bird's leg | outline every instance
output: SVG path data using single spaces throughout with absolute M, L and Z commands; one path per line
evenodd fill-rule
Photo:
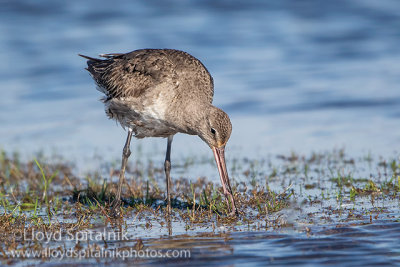
M 165 170 L 166 178 L 167 198 L 167 211 L 169 215 L 171 211 L 171 201 L 170 197 L 171 183 L 171 179 L 170 175 L 171 165 L 170 157 L 171 153 L 171 144 L 173 139 L 173 135 L 172 135 L 168 137 L 167 149 L 166 154 L 164 166 Z
M 127 163 L 127 161 L 131 153 L 130 148 L 130 143 L 132 138 L 132 134 L 133 132 L 132 128 L 128 128 L 128 134 L 122 155 L 122 160 L 118 186 L 116 198 L 113 201 L 111 205 L 112 207 L 112 212 L 116 215 L 118 215 L 121 202 L 121 196 L 122 186 L 124 179 L 125 171 Z

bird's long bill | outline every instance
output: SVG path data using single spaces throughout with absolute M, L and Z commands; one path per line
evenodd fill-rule
M 219 172 L 222 185 L 224 190 L 225 195 L 227 190 L 231 196 L 232 192 L 231 188 L 225 161 L 225 147 L 214 147 L 212 148 L 215 158 L 216 162 Z

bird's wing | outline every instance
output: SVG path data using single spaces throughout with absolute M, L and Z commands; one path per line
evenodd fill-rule
M 185 92 L 192 97 L 196 95 L 198 98 L 211 103 L 213 98 L 214 90 L 214 86 L 213 79 L 209 72 L 202 62 L 193 56 L 183 51 L 172 49 L 163 49 L 164 52 L 173 63 L 175 66 L 175 71 L 179 77 L 179 82 L 184 89 L 185 87 Z
M 172 81 L 177 78 L 174 68 L 174 65 L 168 58 L 162 50 L 152 49 L 144 49 L 135 51 L 125 54 L 105 54 L 101 55 L 104 59 L 99 59 L 81 55 L 82 57 L 87 58 L 88 70 L 100 88 L 101 91 L 107 95 L 107 99 L 123 97 L 138 97 L 143 94 L 149 89 L 163 82 Z

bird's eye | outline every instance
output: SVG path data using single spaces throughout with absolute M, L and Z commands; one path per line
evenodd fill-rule
M 214 128 L 211 128 L 211 133 L 215 135 L 216 131 Z

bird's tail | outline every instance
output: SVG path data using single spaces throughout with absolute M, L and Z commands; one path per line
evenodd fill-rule
M 95 58 L 80 54 L 77 54 L 80 56 L 89 60 L 96 61 L 101 61 L 101 59 Z
M 90 74 L 95 81 L 99 87 L 98 86 L 98 90 L 106 94 L 108 93 L 102 89 L 102 83 L 103 85 L 102 76 L 103 74 L 112 62 L 113 61 L 109 59 L 105 59 L 95 58 L 80 54 L 77 54 L 80 56 L 86 59 L 88 59 L 87 64 L 88 68 L 85 68 Z
M 108 60 L 97 58 L 95 58 L 80 54 L 77 54 L 80 56 L 86 59 L 88 59 L 87 63 L 88 67 L 86 68 L 85 69 L 90 72 L 94 79 L 97 80 L 98 78 L 99 73 L 102 73 L 104 70 L 110 63 Z

